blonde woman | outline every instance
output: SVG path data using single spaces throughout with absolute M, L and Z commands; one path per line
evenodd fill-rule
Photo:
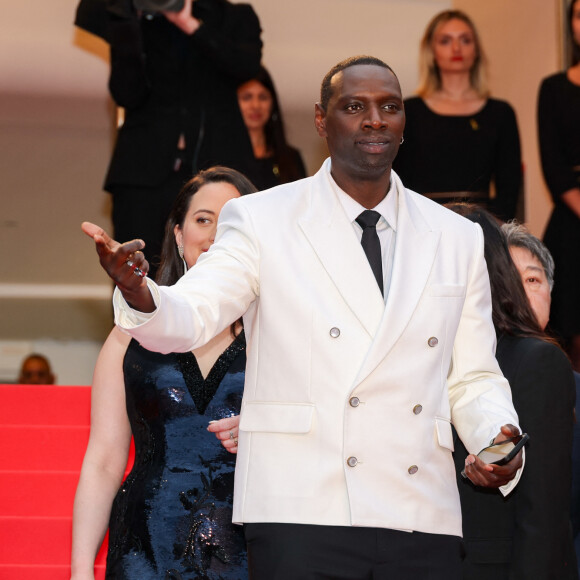
M 469 17 L 459 10 L 447 10 L 436 15 L 428 25 L 421 42 L 420 59 L 420 82 L 417 95 L 405 100 L 406 122 L 404 141 L 394 165 L 395 170 L 408 187 L 441 203 L 452 201 L 471 201 L 483 206 L 504 220 L 513 218 L 522 184 L 519 135 L 514 111 L 507 102 L 491 98 L 487 83 L 486 60 L 477 30 Z

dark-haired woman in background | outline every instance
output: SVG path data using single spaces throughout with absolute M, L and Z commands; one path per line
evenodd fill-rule
M 575 388 L 571 366 L 564 352 L 544 333 L 526 295 L 519 273 L 511 258 L 505 236 L 494 217 L 484 210 L 471 205 L 451 203 L 450 208 L 481 226 L 484 233 L 484 252 L 490 277 L 492 300 L 492 316 L 498 339 L 496 356 L 500 367 L 510 384 L 514 404 L 522 430 L 531 436 L 526 448 L 525 468 L 518 486 L 506 498 L 496 491 L 476 487 L 459 475 L 465 463 L 468 452 L 457 437 L 454 456 L 462 509 L 465 554 L 463 579 L 468 580 L 529 580 L 574 580 L 578 578 L 570 522 L 571 458 Z
M 504 221 L 514 217 L 522 185 L 520 142 L 515 114 L 512 108 L 507 102 L 490 97 L 487 81 L 486 60 L 475 25 L 465 13 L 457 10 L 449 10 L 437 14 L 428 25 L 421 42 L 420 51 L 420 85 L 416 96 L 405 100 L 406 122 L 404 141 L 394 162 L 393 167 L 407 187 L 442 203 L 453 201 L 471 201 L 487 208 Z M 495 198 L 491 197 L 491 182 L 495 188 Z
M 165 354 L 150 352 L 115 327 L 104 345 L 96 365 L 92 391 L 91 432 L 76 494 L 73 517 L 72 580 L 94 580 L 94 561 L 108 526 L 109 536 L 106 577 L 117 580 L 185 580 L 191 578 L 210 580 L 247 580 L 245 543 L 242 528 L 231 523 L 235 459 L 207 429 L 209 421 L 221 420 L 239 413 L 243 391 L 245 364 L 245 341 L 240 322 L 223 331 L 203 347 L 192 352 Z M 255 191 L 253 185 L 242 175 L 232 169 L 216 167 L 200 173 L 186 184 L 178 196 L 167 223 L 157 282 L 167 285 L 174 284 L 213 244 L 218 216 L 224 204 L 229 200 Z M 131 434 L 135 442 L 135 465 L 121 486 L 127 460 Z M 226 448 L 237 445 L 237 427 L 230 427 Z
M 575 370 L 580 372 L 580 301 L 579 297 L 580 279 L 580 65 L 580 0 L 573 0 L 570 5 L 568 13 L 568 22 L 572 43 L 572 65 L 567 71 L 561 72 L 544 79 L 540 87 L 538 109 L 539 141 L 543 173 L 555 205 L 544 236 L 544 241 L 552 254 L 556 265 L 555 280 L 550 321 L 551 327 L 563 340 Z
M 289 145 L 286 141 L 284 126 L 276 92 L 271 76 L 263 66 L 257 76 L 239 86 L 238 91 L 238 101 L 242 116 L 251 140 L 254 156 L 254 164 L 245 172 L 260 191 L 265 189 L 306 177 L 306 170 L 299 151 Z

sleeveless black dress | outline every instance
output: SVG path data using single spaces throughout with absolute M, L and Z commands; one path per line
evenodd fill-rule
M 245 543 L 242 528 L 231 523 L 235 456 L 225 451 L 213 433 L 207 431 L 208 421 L 239 413 L 243 390 L 245 362 L 245 340 L 242 332 L 221 355 L 204 381 L 193 353 L 163 355 L 145 350 L 134 339 L 130 343 L 124 361 L 127 409 L 135 443 L 135 464 L 115 498 L 110 519 L 106 578 L 118 580 L 202 579 L 213 580 L 247 580 Z

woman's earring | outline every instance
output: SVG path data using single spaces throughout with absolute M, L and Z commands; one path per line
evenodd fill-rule
M 400 141 L 400 145 L 402 145 L 404 142 L 404 136 L 402 136 Z
M 177 247 L 179 255 L 183 263 L 184 267 L 184 275 L 188 270 L 188 266 L 184 257 L 184 247 L 182 244 L 178 244 Z

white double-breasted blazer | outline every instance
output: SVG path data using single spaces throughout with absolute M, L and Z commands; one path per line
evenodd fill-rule
M 133 316 L 117 297 L 117 321 L 148 349 L 164 352 L 194 350 L 243 315 L 247 344 L 247 364 L 235 481 L 234 522 L 274 522 L 381 527 L 461 536 L 461 516 L 453 459 L 452 422 L 469 450 L 475 453 L 490 442 L 504 423 L 518 424 L 509 388 L 494 358 L 495 335 L 492 323 L 489 282 L 483 254 L 483 236 L 480 227 L 404 187 L 392 172 L 398 195 L 398 219 L 390 288 L 385 304 L 355 231 L 346 216 L 331 183 L 329 159 L 315 176 L 228 202 L 222 211 L 215 244 L 173 288 L 158 288 L 151 284 L 159 307 L 149 321 L 135 325 L 128 320 Z

